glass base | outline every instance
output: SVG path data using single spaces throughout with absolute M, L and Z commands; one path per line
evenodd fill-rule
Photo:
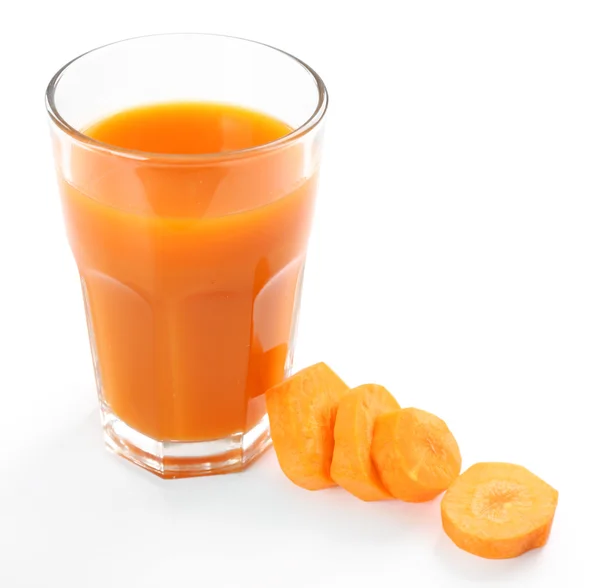
M 162 478 L 170 479 L 230 473 L 243 470 L 269 447 L 271 443 L 268 415 L 264 416 L 254 428 L 245 433 L 236 433 L 221 439 L 199 442 L 180 442 L 158 441 L 144 435 L 130 427 L 117 417 L 105 404 L 101 409 L 105 441 L 106 445 L 110 451 L 151 472 Z

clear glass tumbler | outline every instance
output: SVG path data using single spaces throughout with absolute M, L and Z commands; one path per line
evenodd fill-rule
M 327 93 L 321 78 L 307 65 L 287 53 L 259 43 L 219 35 L 171 34 L 130 39 L 95 49 L 69 62 L 51 79 L 46 96 L 59 184 L 68 238 L 80 273 L 106 444 L 117 454 L 161 476 L 171 478 L 238 471 L 258 456 L 271 442 L 263 392 L 283 379 L 291 370 L 303 272 L 317 184 Z M 85 135 L 90 126 L 115 113 L 139 106 L 175 102 L 203 102 L 239 105 L 272 116 L 288 125 L 291 132 L 276 140 L 249 148 L 211 153 L 154 153 L 115 146 Z

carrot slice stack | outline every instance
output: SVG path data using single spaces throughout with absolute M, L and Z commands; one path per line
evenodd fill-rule
M 331 467 L 331 476 L 336 483 L 357 497 L 365 501 L 383 500 L 392 498 L 389 492 L 385 489 L 373 464 L 370 455 L 375 419 L 382 414 L 400 409 L 399 404 L 388 390 L 381 386 L 373 384 L 366 384 L 353 389 L 343 396 L 339 404 L 334 431 L 335 445 Z
M 454 437 L 443 420 L 430 413 L 414 408 L 408 408 L 378 416 L 375 424 L 371 455 L 383 484 L 394 497 L 409 502 L 424 502 L 432 499 L 448 488 L 460 473 L 462 463 L 459 448 Z
M 443 528 L 452 541 L 461 549 L 484 558 L 501 559 L 516 557 L 530 550 L 545 545 L 549 536 L 558 499 L 558 492 L 541 479 L 522 466 L 506 463 L 477 463 L 463 473 L 452 485 L 442 500 L 441 507 Z
M 316 490 L 327 488 L 335 485 L 330 473 L 334 444 L 334 428 L 338 406 L 341 398 L 350 389 L 325 363 L 318 363 L 299 372 L 267 391 L 266 396 L 267 409 L 270 421 L 272 442 L 282 471 L 292 482 L 305 489 Z

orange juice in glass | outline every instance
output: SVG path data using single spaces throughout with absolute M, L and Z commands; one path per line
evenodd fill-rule
M 106 444 L 116 453 L 161 476 L 171 478 L 228 472 L 242 469 L 269 445 L 270 437 L 263 392 L 281 381 L 291 370 L 305 258 L 315 200 L 327 93 L 322 81 L 310 67 L 286 53 L 258 43 L 227 37 L 197 34 L 171 34 L 137 38 L 102 47 L 73 60 L 55 75 L 46 91 L 55 158 L 68 238 L 80 273 Z

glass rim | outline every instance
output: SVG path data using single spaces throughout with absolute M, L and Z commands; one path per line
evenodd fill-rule
M 322 79 L 315 70 L 303 61 L 291 54 L 268 44 L 236 36 L 212 33 L 187 32 L 189 33 L 164 33 L 135 36 L 105 44 L 87 51 L 70 60 L 57 71 L 51 79 L 46 89 L 45 95 L 46 109 L 53 123 L 74 140 L 98 151 L 127 158 L 146 161 L 157 160 L 184 162 L 223 161 L 253 156 L 272 151 L 293 142 L 307 134 L 321 122 L 327 110 L 329 100 L 327 89 Z M 92 138 L 69 124 L 60 113 L 56 105 L 55 98 L 56 89 L 66 71 L 71 65 L 90 54 L 112 46 L 143 39 L 188 36 L 208 37 L 239 41 L 256 45 L 275 51 L 287 57 L 300 66 L 311 76 L 317 87 L 318 97 L 316 108 L 306 120 L 287 134 L 270 142 L 247 148 L 221 152 L 182 154 L 155 152 L 125 148 Z

